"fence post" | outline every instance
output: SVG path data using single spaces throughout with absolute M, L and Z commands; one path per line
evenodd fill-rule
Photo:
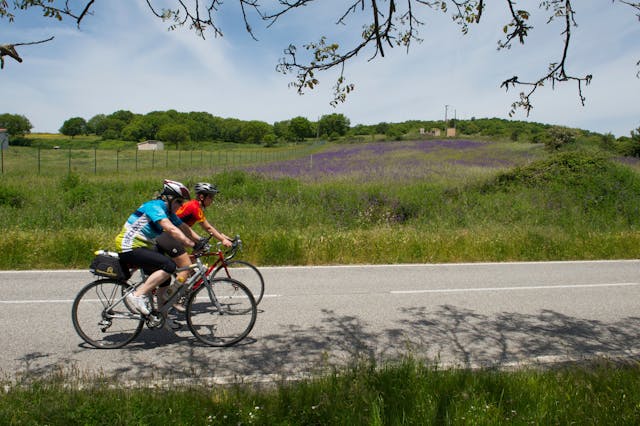
M 136 148 L 135 155 L 135 170 L 137 173 L 138 169 L 138 151 Z
M 155 157 L 155 150 L 153 150 L 152 153 L 152 170 L 154 169 Z

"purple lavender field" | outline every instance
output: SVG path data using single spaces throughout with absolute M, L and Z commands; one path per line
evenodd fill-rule
M 328 145 L 321 151 L 305 157 L 285 161 L 275 162 L 246 169 L 250 172 L 273 178 L 289 177 L 308 182 L 315 182 L 346 179 L 365 182 L 376 181 L 409 181 L 426 179 L 458 179 L 492 173 L 540 158 L 542 151 L 539 146 L 519 143 L 499 143 L 465 140 L 421 140 L 417 141 L 383 142 L 352 144 Z

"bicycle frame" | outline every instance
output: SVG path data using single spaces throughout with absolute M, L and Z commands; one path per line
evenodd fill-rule
M 220 242 L 216 243 L 217 251 L 209 251 L 198 255 L 197 257 L 192 254 L 190 256 L 190 260 L 200 260 L 199 257 L 218 257 L 212 264 L 207 266 L 205 276 L 209 276 L 220 264 L 224 268 L 227 278 L 231 278 L 231 274 L 229 273 L 227 261 L 234 257 L 241 246 L 241 240 L 236 236 L 233 241 L 233 245 L 229 255 L 225 256 L 225 254 L 222 250 L 222 246 Z M 191 290 L 196 290 L 202 284 L 202 281 L 196 282 Z
M 209 297 L 219 310 L 221 307 L 211 288 L 208 276 L 210 271 L 199 257 L 204 255 L 194 256 L 195 263 L 185 267 L 177 268 L 175 272 L 188 271 L 195 271 L 195 273 L 188 278 L 186 282 L 179 286 L 178 290 L 167 299 L 161 306 L 157 306 L 149 315 L 147 319 L 156 322 L 162 322 L 158 315 L 166 316 L 166 314 L 180 298 L 190 291 L 197 289 L 204 281 L 208 287 Z M 116 303 L 122 302 L 127 295 L 132 292 L 144 282 L 149 277 L 140 269 L 142 278 L 141 282 L 137 283 L 130 288 Z M 147 324 L 151 326 L 153 324 Z
M 210 246 L 205 242 L 192 257 L 194 261 L 186 267 L 177 268 L 175 272 L 190 271 L 190 275 L 184 284 L 176 286 L 176 291 L 167 295 L 167 299 L 160 306 L 157 299 L 150 308 L 151 312 L 147 315 L 141 314 L 126 298 L 149 279 L 142 269 L 138 269 L 140 277 L 136 274 L 128 280 L 108 278 L 100 278 L 85 285 L 78 293 L 72 305 L 72 320 L 74 328 L 81 338 L 90 345 L 102 349 L 120 348 L 132 341 L 141 331 L 145 324 L 151 329 L 159 329 L 166 325 L 169 320 L 168 313 L 182 296 L 187 296 L 185 316 L 189 330 L 199 341 L 209 346 L 218 347 L 232 346 L 243 339 L 251 332 L 257 317 L 257 305 L 252 293 L 242 282 L 229 277 L 213 277 L 211 269 L 200 257 L 209 254 Z

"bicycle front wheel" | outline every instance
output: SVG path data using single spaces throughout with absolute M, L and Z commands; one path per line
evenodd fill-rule
M 128 284 L 110 279 L 101 279 L 86 285 L 77 295 L 72 305 L 72 322 L 77 333 L 87 343 L 97 348 L 104 349 L 120 348 L 133 340 L 141 331 L 144 325 L 144 319 L 138 314 L 133 313 L 126 305 L 123 297 L 129 288 Z
M 247 287 L 254 297 L 257 306 L 261 301 L 264 294 L 264 281 L 262 275 L 257 267 L 248 262 L 241 260 L 232 260 L 227 262 L 227 268 L 226 272 L 223 264 L 217 267 L 211 276 L 213 278 L 226 276 L 237 280 L 243 283 Z
M 187 303 L 186 317 L 189 329 L 198 340 L 210 346 L 222 347 L 231 346 L 245 338 L 251 331 L 255 323 L 257 315 L 257 308 L 252 293 L 240 282 L 230 278 L 215 278 L 210 280 L 206 280 L 200 287 L 191 294 Z

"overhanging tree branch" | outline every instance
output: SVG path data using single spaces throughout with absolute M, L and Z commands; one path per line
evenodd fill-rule
M 487 5 L 483 0 L 351 0 L 346 2 L 342 12 L 338 11 L 336 24 L 347 26 L 350 19 L 361 13 L 365 18 L 365 24 L 361 31 L 361 39 L 344 48 L 323 35 L 317 42 L 305 43 L 299 51 L 293 43 L 286 49 L 276 68 L 285 74 L 296 74 L 291 84 L 301 94 L 316 87 L 319 83 L 317 74 L 336 68 L 339 72 L 334 89 L 333 105 L 344 101 L 355 86 L 345 80 L 345 65 L 366 50 L 370 52 L 369 61 L 377 57 L 385 57 L 386 50 L 401 45 L 409 50 L 411 43 L 423 41 L 418 37 L 418 28 L 425 24 L 419 13 L 428 9 L 435 12 L 451 13 L 452 20 L 461 27 L 462 33 L 467 34 L 471 25 L 480 23 Z M 578 77 L 567 73 L 567 61 L 571 38 L 571 27 L 577 26 L 571 0 L 539 0 L 538 7 L 551 12 L 547 25 L 557 18 L 563 18 L 563 49 L 559 60 L 551 63 L 546 72 L 540 78 L 527 81 L 516 76 L 502 82 L 501 87 L 508 89 L 518 86 L 529 88 L 520 94 L 520 99 L 511 105 L 511 115 L 519 108 L 523 108 L 528 115 L 532 108 L 532 97 L 537 89 L 549 83 L 553 89 L 557 83 L 576 82 L 580 102 L 584 105 L 583 85 L 589 84 L 593 76 Z M 215 37 L 224 35 L 217 19 L 224 0 L 146 0 L 147 6 L 156 17 L 170 22 L 169 31 L 185 25 L 203 39 L 207 30 L 211 30 Z M 226 0 L 240 7 L 246 31 L 252 38 L 256 39 L 250 20 L 252 12 L 270 28 L 286 15 L 299 8 L 321 3 L 314 0 L 277 0 L 270 3 L 273 7 L 265 7 L 256 0 Z M 61 20 L 66 16 L 73 18 L 78 26 L 91 11 L 96 0 L 13 0 L 14 9 L 40 8 L 45 16 Z M 516 39 L 522 45 L 534 27 L 530 23 L 530 11 L 516 8 L 517 3 L 530 4 L 513 0 L 504 0 L 511 19 L 503 27 L 504 39 L 498 41 L 498 49 L 510 49 Z M 0 18 L 8 18 L 11 23 L 14 17 L 9 8 L 7 0 L 0 0 Z M 640 19 L 640 2 L 628 0 L 611 0 L 632 7 Z M 14 45 L 6 45 L 2 56 L 9 56 L 21 62 Z
M 559 62 L 549 64 L 548 73 L 534 82 L 526 82 L 520 81 L 518 75 L 502 82 L 500 86 L 508 90 L 510 86 L 522 85 L 531 87 L 529 91 L 520 93 L 520 99 L 512 104 L 509 114 L 511 117 L 518 108 L 523 108 L 528 115 L 533 107 L 531 103 L 531 97 L 538 88 L 544 86 L 545 82 L 550 82 L 552 87 L 555 88 L 555 84 L 562 82 L 575 81 L 578 87 L 578 94 L 582 105 L 585 106 L 585 98 L 582 91 L 582 83 L 588 85 L 592 79 L 592 75 L 590 74 L 583 77 L 578 77 L 571 75 L 566 72 L 566 62 L 570 44 L 572 26 L 577 26 L 575 19 L 575 13 L 572 7 L 570 0 L 563 0 L 561 4 L 561 1 L 546 1 L 541 3 L 549 10 L 551 8 L 554 12 L 548 20 L 549 23 L 558 17 L 564 18 L 564 43 L 561 58 Z M 500 45 L 501 48 L 507 46 L 514 37 L 510 36 L 515 33 L 510 34 L 506 43 Z M 517 21 L 520 15 L 516 17 L 517 12 L 512 9 L 514 21 Z M 522 26 L 522 22 L 516 25 Z
M 22 63 L 22 59 L 16 51 L 15 46 L 22 46 L 38 44 L 43 43 L 50 41 L 54 39 L 53 36 L 47 39 L 33 42 L 17 43 L 0 45 L 0 69 L 4 69 L 4 57 L 8 56 L 16 60 L 17 62 Z

